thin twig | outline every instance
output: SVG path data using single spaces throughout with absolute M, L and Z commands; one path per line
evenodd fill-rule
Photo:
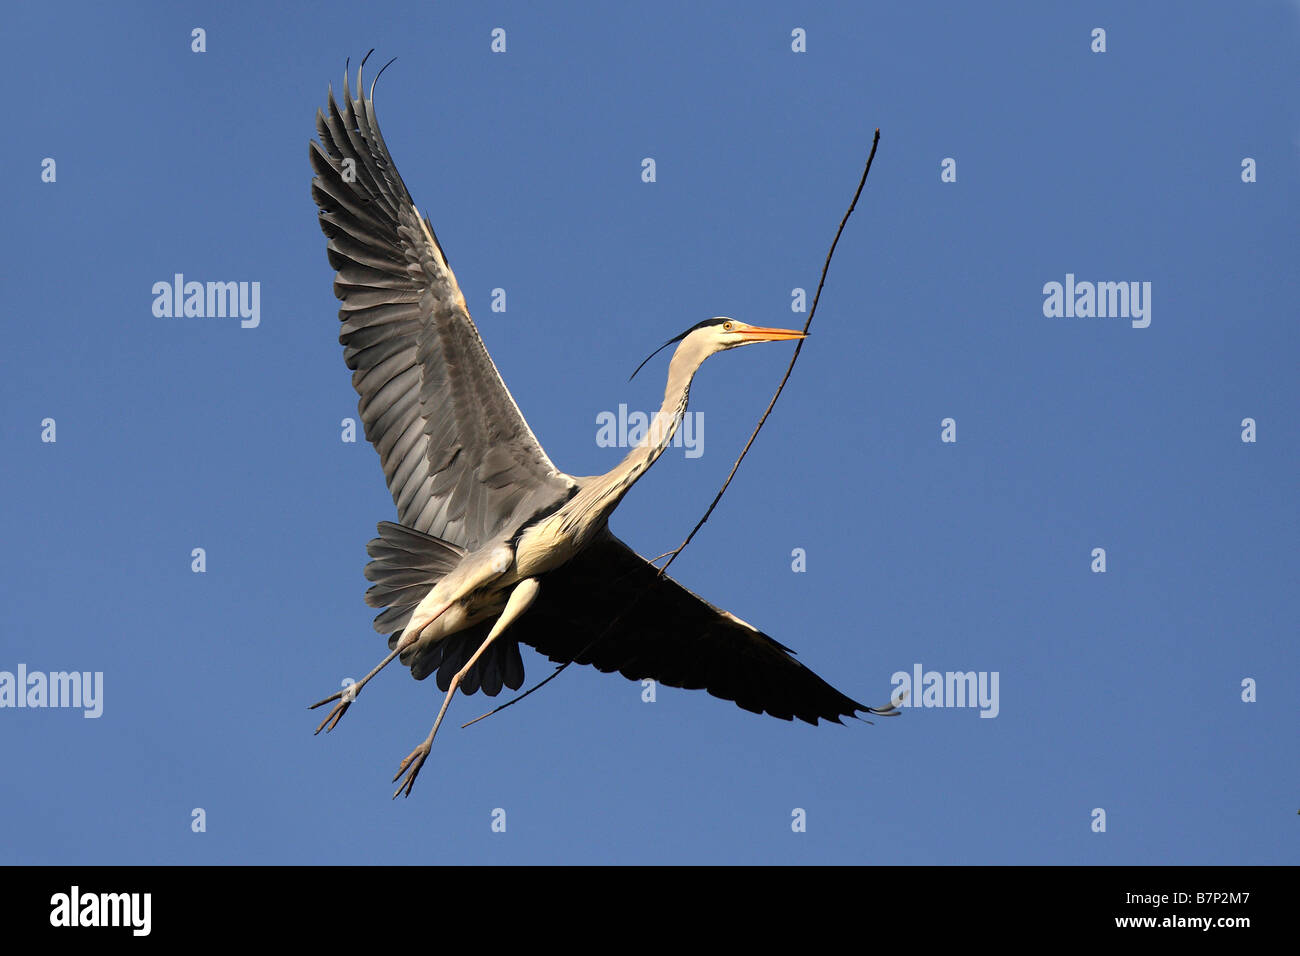
M 667 569 L 707 521 L 727 489 L 774 407 L 792 372 L 805 340 L 799 339 L 787 369 L 776 391 L 725 481 L 702 517 L 660 570 L 661 577 Z M 833 254 L 847 222 L 855 208 L 869 173 L 881 134 L 876 128 L 871 150 L 862 175 L 852 200 L 840 223 L 826 258 L 815 294 L 813 304 L 803 328 L 804 334 L 808 332 L 816 310 Z
M 774 394 L 726 479 L 704 514 L 684 540 L 676 549 L 657 558 L 668 557 L 668 561 L 658 571 L 657 577 L 662 577 L 676 558 L 687 546 L 709 518 L 732 481 L 779 398 L 792 372 L 805 340 L 799 339 L 789 364 Z M 848 220 L 855 208 L 869 174 L 880 139 L 880 130 L 876 128 L 870 152 L 852 200 L 839 225 L 823 266 L 812 305 L 802 331 L 806 334 L 811 326 L 834 252 Z M 592 641 L 570 660 L 559 665 L 553 673 L 520 695 L 462 725 L 462 729 L 497 713 L 522 700 L 555 678 L 570 665 L 585 655 L 605 637 L 640 600 L 651 589 L 647 587 L 640 592 Z

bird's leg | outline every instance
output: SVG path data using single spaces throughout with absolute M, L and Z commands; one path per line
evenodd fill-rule
M 309 707 L 313 709 L 335 701 L 335 706 L 317 728 L 315 734 L 324 729 L 328 732 L 334 729 L 367 682 L 420 637 L 423 632 L 441 618 L 457 601 L 505 572 L 513 560 L 513 550 L 501 545 L 479 561 L 463 565 L 432 588 L 415 608 L 394 649 L 368 674 L 360 681 L 346 687 Z
M 419 631 L 407 627 L 403 632 L 397 644 L 392 651 L 361 680 L 345 687 L 328 697 L 310 706 L 309 709 L 315 709 L 333 701 L 339 701 L 316 729 L 314 734 L 319 734 L 323 728 L 328 732 L 333 730 L 347 711 L 366 683 L 397 657 L 407 647 L 417 639 Z M 421 628 L 435 620 L 451 606 L 449 602 L 425 621 Z
M 339 701 L 313 733 L 319 734 L 322 729 L 333 730 L 341 719 L 366 683 L 398 656 L 405 645 L 400 644 L 393 650 L 359 682 L 352 683 L 330 696 L 314 704 L 310 705 L 309 709 L 315 709 L 333 701 Z
M 404 791 L 409 796 L 416 778 L 431 749 L 431 745 L 453 697 L 463 679 L 497 637 L 533 603 L 539 590 L 537 578 L 528 578 L 521 581 L 514 587 L 500 616 L 483 642 L 464 666 L 453 677 L 437 717 L 427 738 L 404 759 L 393 779 L 397 780 L 405 771 L 406 777 L 393 795 L 394 799 Z

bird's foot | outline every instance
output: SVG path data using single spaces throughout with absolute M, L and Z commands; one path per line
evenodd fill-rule
M 426 740 L 412 751 L 402 762 L 397 773 L 392 780 L 396 781 L 405 771 L 406 775 L 402 783 L 393 794 L 393 800 L 405 790 L 405 796 L 409 797 L 416 778 L 431 750 L 431 740 Z
M 334 701 L 338 702 L 313 733 L 318 735 L 323 729 L 328 733 L 335 728 L 356 698 L 358 691 L 358 685 L 350 684 L 329 697 L 310 705 L 309 709 L 315 709 Z

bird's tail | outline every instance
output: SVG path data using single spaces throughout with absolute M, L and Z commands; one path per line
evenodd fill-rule
M 367 552 L 371 558 L 364 571 L 365 577 L 373 583 L 364 597 L 369 606 L 387 608 L 374 619 L 374 628 L 381 633 L 399 632 L 404 628 L 417 605 L 434 585 L 456 567 L 467 552 L 456 545 L 408 527 L 390 522 L 380 522 L 378 528 L 379 536 L 368 543 Z
M 378 526 L 379 537 L 370 540 L 366 549 L 372 560 L 365 567 L 365 577 L 373 583 L 364 596 L 369 606 L 386 608 L 373 620 L 376 631 L 389 634 L 389 648 L 394 647 L 416 607 L 436 583 L 454 569 L 467 552 L 460 546 L 402 525 L 382 521 Z M 426 645 L 420 644 L 404 651 L 401 660 L 419 681 L 436 671 L 438 684 L 445 692 L 453 674 L 457 672 L 484 640 L 493 622 L 489 620 Z M 459 686 L 462 693 L 473 694 L 479 689 L 494 697 L 504 686 L 515 690 L 523 684 L 524 670 L 517 642 L 501 638 L 492 644 Z

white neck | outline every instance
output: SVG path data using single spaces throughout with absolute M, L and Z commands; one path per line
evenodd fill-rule
M 690 387 L 695 373 L 710 351 L 698 340 L 690 343 L 683 341 L 674 354 L 670 364 L 663 404 L 654 417 L 645 436 L 615 468 L 589 482 L 563 509 L 571 513 L 574 524 L 582 526 L 584 531 L 601 526 L 629 489 L 666 449 L 678 428 L 688 403 Z

